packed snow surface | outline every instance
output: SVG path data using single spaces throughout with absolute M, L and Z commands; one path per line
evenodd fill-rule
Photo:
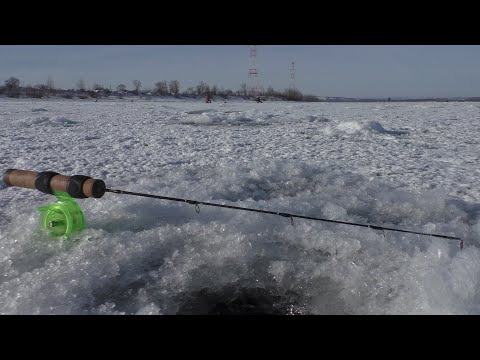
M 0 173 L 10 168 L 86 175 L 104 180 L 109 188 L 175 197 L 460 237 L 466 242 L 460 251 L 459 241 L 315 221 L 289 218 L 273 215 L 201 206 L 199 214 L 191 204 L 108 193 L 99 199 L 78 199 L 87 220 L 87 229 L 70 239 L 53 239 L 38 228 L 39 213 L 35 208 L 56 201 L 53 196 L 29 189 L 0 186 L 0 314 L 468 314 L 480 314 L 480 191 L 478 186 L 480 155 L 480 105 L 476 103 L 307 103 L 234 101 L 205 103 L 198 101 L 32 100 L 0 99 Z

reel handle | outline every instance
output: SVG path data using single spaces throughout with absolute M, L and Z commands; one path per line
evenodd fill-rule
M 67 176 L 52 172 L 39 172 L 14 169 L 9 169 L 4 172 L 3 181 L 6 185 L 34 189 L 41 191 L 48 194 L 54 194 L 54 192 L 67 192 L 71 197 L 78 198 L 90 198 L 88 197 L 100 198 L 104 195 L 106 186 L 103 180 L 95 179 L 82 175 Z

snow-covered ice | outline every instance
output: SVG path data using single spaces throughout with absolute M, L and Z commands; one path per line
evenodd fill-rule
M 193 205 L 107 193 L 100 199 L 78 199 L 85 213 L 88 228 L 71 240 L 53 239 L 39 230 L 37 207 L 55 201 L 54 197 L 33 190 L 0 186 L 0 314 L 196 314 L 219 313 L 326 314 L 480 314 L 480 193 L 478 185 L 480 154 L 480 105 L 476 103 L 311 103 L 223 101 L 206 104 L 200 101 L 42 100 L 0 99 L 0 173 L 9 168 L 87 175 L 104 180 L 109 188 L 177 197 L 461 237 L 466 243 L 462 252 L 457 241 L 299 219 L 292 224 L 285 217 L 201 206 L 198 215 Z

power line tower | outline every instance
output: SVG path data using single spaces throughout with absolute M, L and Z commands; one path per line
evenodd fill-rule
M 293 61 L 291 62 L 290 73 L 290 90 L 295 90 L 295 62 Z
M 249 85 L 253 96 L 258 96 L 258 73 L 256 67 L 256 45 L 250 45 L 249 47 L 250 61 L 249 70 L 248 68 Z

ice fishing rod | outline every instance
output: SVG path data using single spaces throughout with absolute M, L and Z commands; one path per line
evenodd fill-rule
M 55 236 L 68 236 L 74 231 L 80 231 L 86 226 L 82 211 L 73 198 L 100 198 L 107 192 L 118 194 L 152 198 L 164 200 L 182 202 L 194 205 L 197 214 L 200 210 L 200 205 L 239 210 L 276 215 L 289 218 L 294 226 L 293 218 L 296 218 L 369 228 L 376 230 L 400 232 L 460 241 L 460 248 L 463 249 L 463 240 L 458 237 L 385 227 L 381 226 L 342 221 L 309 216 L 272 211 L 229 205 L 179 198 L 148 194 L 107 188 L 103 180 L 95 179 L 82 175 L 67 176 L 52 172 L 39 172 L 10 169 L 3 174 L 3 180 L 6 185 L 35 189 L 48 194 L 55 194 L 58 199 L 57 203 L 37 208 L 42 214 L 40 223 L 43 228 L 49 231 Z

